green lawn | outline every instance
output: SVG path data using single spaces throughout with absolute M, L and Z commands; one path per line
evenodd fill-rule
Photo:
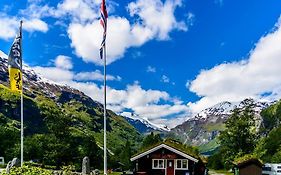
M 233 175 L 233 173 L 232 173 L 227 170 L 209 170 L 218 174 L 229 175 Z M 208 174 L 213 175 L 211 173 Z

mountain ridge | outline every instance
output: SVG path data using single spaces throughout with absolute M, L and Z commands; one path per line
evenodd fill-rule
M 88 138 L 87 142 L 92 141 L 100 147 L 103 145 L 103 105 L 76 89 L 50 81 L 40 76 L 36 72 L 26 65 L 23 65 L 24 97 L 24 106 L 25 120 L 24 124 L 26 141 L 36 139 L 45 135 L 50 135 L 51 138 L 58 139 L 63 139 L 58 133 L 63 131 L 64 129 L 69 130 L 70 138 L 75 139 L 72 141 L 68 141 L 71 143 L 77 141 L 73 149 L 77 147 L 76 152 L 79 152 L 78 146 L 83 148 L 82 142 L 78 142 L 79 140 Z M 15 132 L 19 130 L 19 123 L 20 119 L 19 114 L 19 96 L 15 93 L 10 91 L 7 87 L 9 86 L 8 65 L 7 55 L 0 51 L 0 102 L 1 106 L 0 113 L 0 129 L 9 128 Z M 108 151 L 116 154 L 125 145 L 128 140 L 131 142 L 133 148 L 136 149 L 141 139 L 141 134 L 121 116 L 116 114 L 110 110 L 107 110 L 107 121 Z M 10 159 L 8 149 L 8 147 L 1 149 L 0 154 L 7 155 L 7 159 Z M 50 127 L 54 126 L 59 132 L 54 134 Z M 9 143 L 10 147 L 17 144 L 18 140 L 16 139 L 13 144 Z M 99 154 L 99 150 L 93 150 L 92 154 Z M 9 132 L 5 130 L 4 134 L 9 134 Z M 40 159 L 37 157 L 31 157 L 34 159 Z M 34 145 L 29 149 L 33 149 Z M 53 118 L 56 118 L 55 122 Z
M 140 133 L 145 134 L 152 132 L 169 132 L 171 129 L 165 125 L 163 124 L 156 124 L 148 120 L 150 119 L 146 118 L 142 118 L 133 114 L 125 116 L 124 117 L 125 119 L 140 132 Z
M 276 102 L 255 101 L 251 99 L 245 99 L 244 101 L 238 102 L 233 103 L 225 101 L 217 104 L 211 107 L 205 109 L 200 112 L 174 128 L 171 129 L 170 136 L 175 137 L 179 139 L 186 144 L 197 145 L 197 146 L 207 144 L 213 140 L 219 135 L 220 131 L 224 130 L 224 123 L 230 116 L 233 110 L 236 108 L 242 109 L 249 104 L 253 102 L 253 108 L 256 118 L 256 124 L 257 126 L 261 124 L 262 120 L 259 114 L 264 109 L 275 103 Z

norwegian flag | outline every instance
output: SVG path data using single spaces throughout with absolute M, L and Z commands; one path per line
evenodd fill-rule
M 101 45 L 100 52 L 100 56 L 102 60 L 103 57 L 103 49 L 105 45 L 106 38 L 107 24 L 107 20 L 108 16 L 106 8 L 105 0 L 102 0 L 100 11 L 101 14 L 100 23 L 102 26 L 104 30 L 103 33 L 103 39 Z

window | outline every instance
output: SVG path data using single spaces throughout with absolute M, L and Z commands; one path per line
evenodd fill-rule
M 153 159 L 153 164 L 152 168 L 155 169 L 165 169 L 166 165 L 165 167 L 165 160 L 163 159 Z
M 176 162 L 176 169 L 184 169 L 184 170 L 188 169 L 188 160 L 186 159 L 177 159 Z
M 136 171 L 140 170 L 139 169 L 139 165 L 137 161 L 136 166 Z
M 265 171 L 271 171 L 271 167 L 263 167 L 262 170 Z
M 176 165 L 177 169 L 181 169 L 182 165 L 182 161 L 181 160 L 177 160 L 177 167 Z

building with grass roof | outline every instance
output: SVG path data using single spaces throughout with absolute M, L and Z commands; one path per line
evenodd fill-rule
M 131 160 L 134 164 L 135 174 L 140 175 L 198 175 L 203 175 L 205 171 L 205 166 L 200 157 L 198 153 L 194 148 L 180 143 L 175 141 L 169 140 L 165 141 L 157 144 L 143 150 L 138 153 L 131 158 Z

